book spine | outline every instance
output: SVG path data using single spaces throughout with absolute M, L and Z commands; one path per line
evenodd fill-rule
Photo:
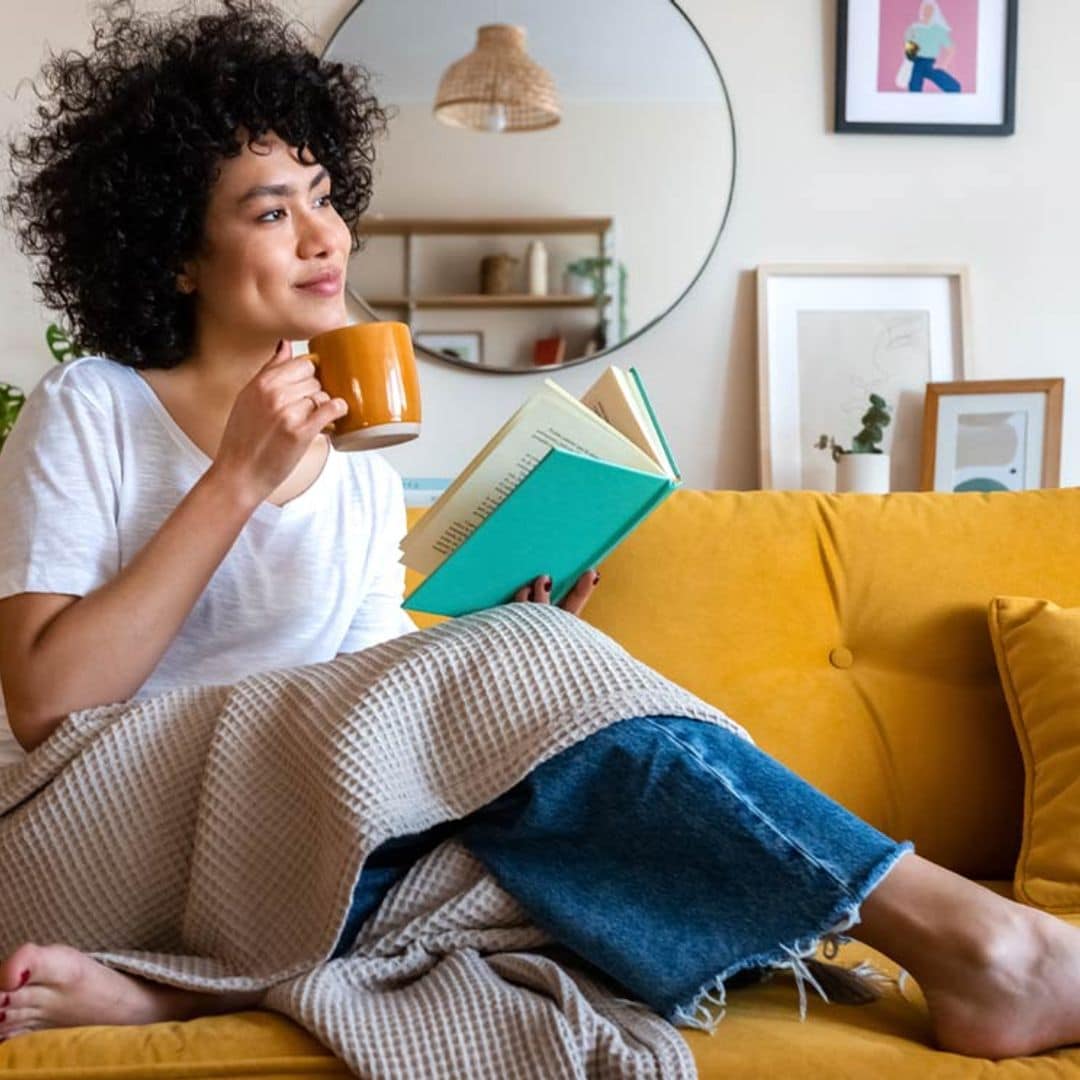
M 642 380 L 636 368 L 631 367 L 629 371 L 636 384 L 642 398 L 648 411 L 650 419 L 659 438 L 672 470 L 677 478 L 681 479 L 681 474 L 674 457 L 664 432 L 658 420 Z

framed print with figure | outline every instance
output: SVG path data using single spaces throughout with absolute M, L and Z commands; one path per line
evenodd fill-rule
M 483 332 L 478 330 L 472 331 L 425 331 L 417 331 L 413 337 L 417 345 L 431 351 L 480 366 L 484 364 L 483 353 Z
M 922 489 L 956 492 L 1016 491 L 1059 486 L 1064 382 L 1062 378 L 1039 379 L 993 380 L 932 383 L 927 386 L 923 432 Z
M 763 488 L 834 490 L 835 472 L 831 455 L 814 447 L 823 432 L 848 442 L 860 429 L 870 393 L 881 395 L 891 412 L 891 422 L 884 430 L 883 452 L 890 455 L 890 490 L 919 490 L 923 398 L 927 382 L 964 379 L 969 348 L 967 271 L 963 266 L 873 266 L 834 264 L 773 264 L 757 268 L 760 479 Z
M 838 0 L 835 113 L 835 131 L 895 134 L 1006 135 L 1014 133 L 1018 0 Z

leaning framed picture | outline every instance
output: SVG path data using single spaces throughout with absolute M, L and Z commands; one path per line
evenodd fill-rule
M 884 430 L 883 452 L 890 454 L 890 490 L 919 490 L 923 401 L 926 383 L 963 379 L 968 368 L 969 326 L 968 274 L 963 266 L 806 264 L 771 264 L 757 269 L 758 323 L 758 374 L 760 475 L 762 487 L 832 491 L 836 480 L 831 454 L 814 446 L 823 433 L 846 446 L 858 432 L 872 392 L 885 399 L 892 420 Z
M 1059 486 L 1064 382 L 1062 378 L 934 382 L 927 386 L 923 432 L 922 489 L 955 492 L 1015 491 Z
M 1007 135 L 1014 133 L 1018 0 L 838 0 L 835 112 L 835 131 L 894 134 Z
M 419 331 L 414 334 L 414 340 L 417 345 L 433 353 L 480 366 L 483 366 L 483 332 L 478 331 Z

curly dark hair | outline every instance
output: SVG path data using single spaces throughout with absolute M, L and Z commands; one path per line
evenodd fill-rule
M 95 13 L 90 55 L 71 50 L 50 54 L 40 73 L 47 93 L 32 85 L 40 100 L 37 125 L 8 143 L 15 183 L 1 204 L 23 253 L 40 261 L 34 283 L 47 307 L 63 314 L 79 347 L 137 368 L 173 368 L 190 353 L 194 336 L 194 297 L 177 292 L 176 279 L 185 261 L 199 252 L 210 191 L 222 159 L 239 155 L 244 147 L 237 130 L 246 128 L 249 145 L 271 131 L 326 168 L 332 181 L 333 204 L 351 231 L 354 251 L 359 248 L 358 221 L 370 201 L 375 138 L 386 131 L 387 115 L 371 94 L 369 73 L 357 66 L 320 61 L 281 12 L 264 0 L 217 0 L 217 13 L 198 12 L 190 4 L 167 15 L 134 13 L 131 0 L 107 0 Z

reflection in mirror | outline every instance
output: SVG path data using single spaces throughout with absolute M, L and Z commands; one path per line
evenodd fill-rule
M 326 45 L 324 58 L 362 65 L 373 73 L 375 94 L 392 110 L 388 135 L 378 150 L 373 201 L 363 223 L 366 245 L 351 259 L 347 286 L 372 318 L 406 320 L 422 350 L 473 370 L 510 373 L 536 372 L 587 360 L 627 342 L 669 311 L 688 290 L 716 245 L 730 202 L 735 164 L 733 122 L 724 85 L 710 51 L 676 3 L 665 0 L 360 0 Z M 517 48 L 550 80 L 546 90 L 558 120 L 531 130 L 514 130 L 508 119 L 526 113 L 513 104 L 529 87 L 483 84 L 483 69 L 503 70 L 483 48 Z M 468 68 L 475 93 L 494 97 L 474 126 L 439 122 L 434 106 L 457 62 L 481 60 Z

